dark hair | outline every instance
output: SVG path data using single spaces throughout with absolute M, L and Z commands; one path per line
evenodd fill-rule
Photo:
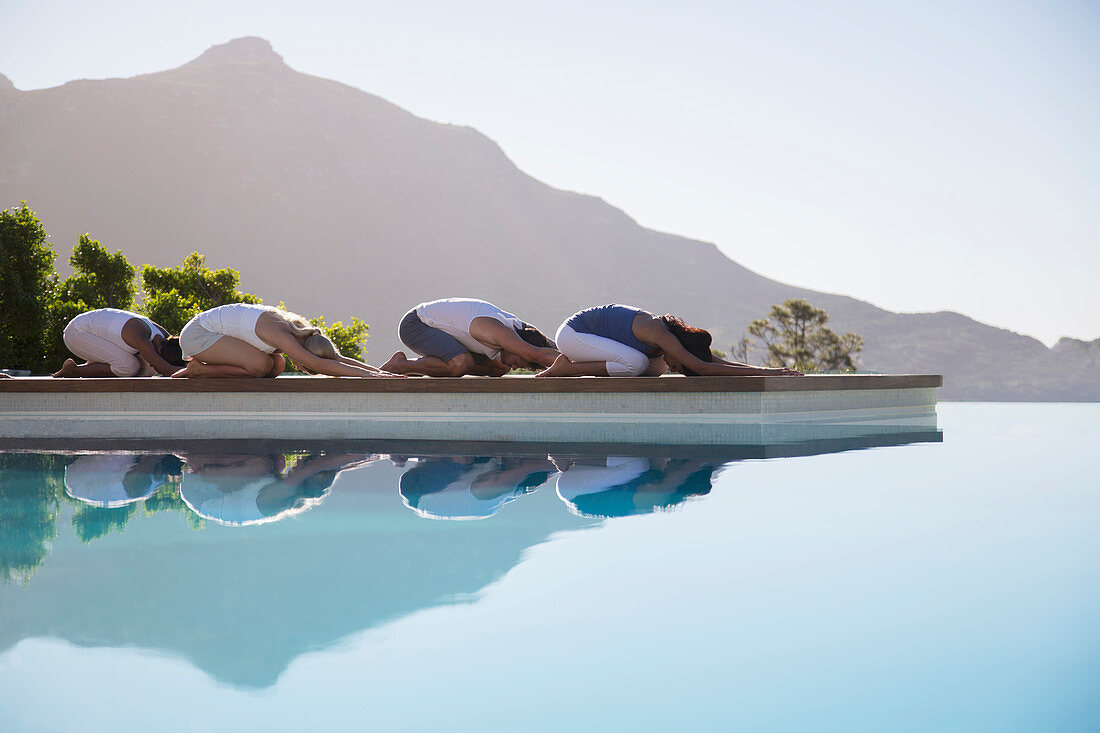
M 160 355 L 165 361 L 174 366 L 181 367 L 185 366 L 181 348 L 179 338 L 175 336 L 170 336 L 163 341 L 157 350 Z
M 171 454 L 167 454 L 158 461 L 156 468 L 158 472 L 168 476 L 182 476 L 184 463 L 177 455 Z
M 555 343 L 535 327 L 524 322 L 520 327 L 515 329 L 520 338 L 529 344 L 541 348 L 545 348 L 556 349 Z
M 714 359 L 711 350 L 712 336 L 708 331 L 688 325 L 682 319 L 668 314 L 658 317 L 687 351 L 700 360 L 706 362 L 710 362 Z M 689 376 L 698 376 L 695 372 L 684 366 L 683 373 Z

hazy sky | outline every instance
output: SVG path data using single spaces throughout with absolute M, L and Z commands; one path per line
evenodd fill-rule
M 103 0 L 98 3 L 0 0 L 0 70 L 22 90 L 39 89 L 79 78 L 125 77 L 179 66 L 213 45 L 247 34 L 267 38 L 293 69 L 355 85 L 432 120 L 473 126 L 498 142 L 518 167 L 553 186 L 600 196 L 648 227 L 714 242 L 735 261 L 780 281 L 854 296 L 897 311 L 952 310 L 1051 342 L 1062 336 L 1100 338 L 1100 32 L 1100 2 L 972 2 L 614 2 L 558 0 L 552 3 L 432 1 L 191 2 L 176 4 Z

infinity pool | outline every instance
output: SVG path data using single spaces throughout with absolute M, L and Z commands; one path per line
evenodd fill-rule
M 940 405 L 941 436 L 918 435 L 879 446 L 826 442 L 778 452 L 712 449 L 578 450 L 506 446 L 472 455 L 418 446 L 216 446 L 89 452 L 76 444 L 63 454 L 0 450 L 0 731 L 472 730 L 1088 731 L 1100 729 L 1100 495 L 1094 457 L 1100 444 L 1100 405 Z

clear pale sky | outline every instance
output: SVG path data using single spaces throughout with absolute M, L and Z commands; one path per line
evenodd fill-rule
M 1100 6 L 1088 1 L 980 2 L 599 2 L 464 2 L 453 0 L 186 2 L 0 0 L 0 71 L 25 91 L 83 78 L 124 77 L 177 67 L 213 45 L 248 34 L 267 38 L 293 69 L 357 86 L 431 120 L 473 126 L 497 142 L 521 169 L 553 186 L 600 196 L 648 227 L 713 242 L 736 261 L 773 279 L 860 298 L 896 311 L 952 310 L 1051 342 L 1063 335 L 1094 340 L 1100 333 Z

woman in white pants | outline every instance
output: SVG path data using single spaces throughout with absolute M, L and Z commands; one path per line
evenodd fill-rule
M 148 376 L 155 372 L 169 377 L 183 365 L 178 338 L 171 336 L 165 329 L 144 316 L 120 309 L 104 308 L 83 313 L 72 319 L 66 327 L 63 336 L 66 347 L 78 357 L 86 360 L 85 364 L 77 364 L 72 358 L 66 360 L 53 377 L 121 377 Z
M 770 375 L 793 376 L 801 373 L 785 368 L 759 367 L 722 360 L 712 355 L 710 348 L 712 338 L 710 332 L 690 326 L 673 315 L 658 316 L 631 306 L 611 304 L 580 311 L 567 319 L 557 331 L 555 341 L 561 356 L 547 369 L 539 373 L 539 377 L 566 376 L 658 376 L 668 369 L 686 375 Z
M 297 366 L 312 373 L 333 376 L 382 377 L 401 376 L 388 373 L 339 353 L 332 342 L 317 328 L 298 315 L 269 306 L 236 303 L 217 307 L 198 314 L 187 323 L 181 332 L 180 342 L 187 365 L 172 376 L 179 377 L 275 377 L 285 369 L 284 354 L 292 359 Z

